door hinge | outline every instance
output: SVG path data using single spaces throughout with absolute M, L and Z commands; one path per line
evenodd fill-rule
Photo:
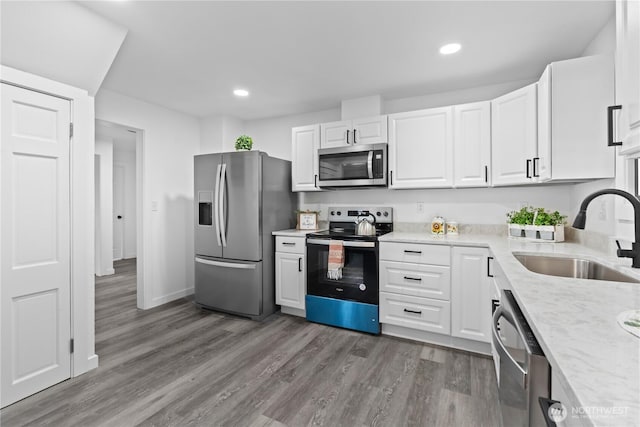
M 73 123 L 70 123 L 69 126 L 69 134 L 70 138 L 72 138 L 74 133 L 74 127 Z
M 74 339 L 71 339 L 70 342 L 70 353 L 74 353 Z

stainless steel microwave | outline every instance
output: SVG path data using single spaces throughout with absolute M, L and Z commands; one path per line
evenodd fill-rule
M 319 170 L 318 187 L 360 187 L 387 186 L 387 144 L 371 144 L 367 145 L 332 148 L 318 149 L 318 162 Z

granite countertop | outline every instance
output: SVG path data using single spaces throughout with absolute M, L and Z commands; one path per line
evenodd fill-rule
M 292 229 L 288 229 L 286 230 L 282 230 L 274 231 L 273 230 L 272 235 L 276 236 L 297 237 L 304 237 L 308 234 L 317 232 L 322 231 L 321 229 L 315 230 L 304 230 Z
M 640 425 L 640 339 L 622 329 L 616 322 L 617 315 L 625 310 L 640 309 L 640 284 L 558 277 L 538 274 L 528 270 L 513 256 L 513 252 L 564 255 L 594 260 L 640 279 L 640 272 L 628 267 L 630 260 L 610 257 L 576 243 L 544 243 L 519 241 L 505 236 L 473 234 L 456 236 L 435 236 L 425 233 L 393 232 L 380 237 L 380 241 L 488 247 L 510 285 L 513 293 L 549 360 L 554 374 L 579 410 L 593 414 L 588 418 L 580 418 L 596 426 L 623 426 Z M 568 416 L 572 417 L 572 408 L 567 408 Z

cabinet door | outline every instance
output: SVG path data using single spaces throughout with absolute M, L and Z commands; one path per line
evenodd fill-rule
M 535 163 L 533 173 L 534 177 L 538 176 L 538 181 L 565 181 L 614 177 L 614 149 L 607 146 L 607 123 L 605 118 L 608 106 L 614 104 L 614 75 L 613 58 L 608 55 L 598 55 L 555 62 L 547 66 L 538 84 L 538 159 Z
M 364 144 L 385 143 L 388 141 L 387 122 L 387 116 L 376 116 L 372 117 L 352 120 L 353 132 L 351 141 L 355 144 Z
M 491 102 L 492 144 L 492 182 L 493 186 L 532 183 L 532 164 L 537 152 L 536 83 L 530 85 L 507 94 L 495 99 Z
M 491 117 L 490 101 L 481 102 L 454 106 L 454 169 L 455 179 L 454 186 L 459 187 L 485 187 L 489 185 L 491 141 L 490 136 Z
M 620 153 L 625 154 L 633 154 L 636 158 L 640 152 L 640 24 L 640 2 L 633 0 L 617 0 L 616 8 L 616 103 L 622 106 L 618 118 L 616 140 L 623 142 Z
M 441 108 L 394 114 L 389 116 L 389 188 L 395 189 L 408 188 L 444 188 L 453 186 L 453 140 L 452 107 Z
M 353 141 L 353 137 L 352 120 L 344 121 L 325 123 L 321 124 L 320 127 L 321 140 L 320 147 L 323 148 L 342 147 L 350 145 Z
M 484 248 L 462 247 L 452 247 L 451 288 L 451 336 L 490 343 L 491 297 L 493 284 L 488 275 L 488 249 Z
M 276 267 L 275 271 L 276 275 L 275 282 L 276 304 L 293 308 L 305 310 L 305 302 L 306 284 L 305 279 L 306 275 L 305 270 L 305 254 L 296 254 L 276 252 L 275 257 Z
M 317 150 L 319 145 L 319 139 L 320 129 L 319 125 L 309 125 L 311 126 L 296 127 L 292 129 L 292 191 L 320 191 L 316 185 L 318 170 Z

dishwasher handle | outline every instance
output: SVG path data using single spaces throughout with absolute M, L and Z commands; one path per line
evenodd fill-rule
M 502 341 L 499 334 L 499 326 L 498 324 L 500 317 L 504 317 L 508 321 L 514 325 L 514 320 L 506 310 L 500 305 L 496 310 L 493 316 L 492 327 L 492 340 L 495 348 L 499 356 L 501 363 L 500 369 L 508 369 L 509 373 L 504 373 L 517 380 L 519 384 L 524 388 L 526 388 L 527 373 L 509 352 Z M 504 359 L 505 365 L 501 364 Z M 502 377 L 503 373 L 501 371 L 500 376 Z

